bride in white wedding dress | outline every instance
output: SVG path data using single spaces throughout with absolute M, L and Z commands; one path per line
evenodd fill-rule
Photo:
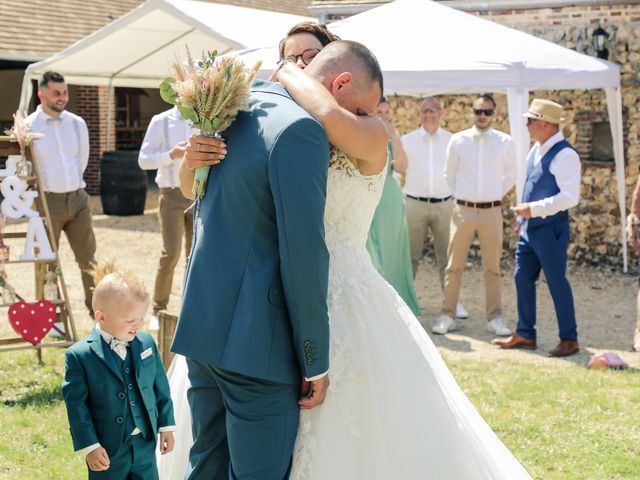
M 293 459 L 291 478 L 295 480 L 411 480 L 415 479 L 458 480 L 492 479 L 509 480 L 531 479 L 528 474 L 481 417 L 459 387 L 424 329 L 400 297 L 375 269 L 366 249 L 368 231 L 384 185 L 386 167 L 379 161 L 376 174 L 364 175 L 340 149 L 332 152 L 328 179 L 325 218 L 325 236 L 330 255 L 328 306 L 331 328 L 330 351 L 330 384 L 324 404 L 311 410 L 302 410 Z M 159 459 L 160 478 L 166 480 L 182 479 L 186 469 L 191 438 L 189 408 L 186 397 L 188 385 L 186 361 L 176 356 L 169 373 L 177 427 L 175 452 Z M 303 100 L 321 84 L 287 66 L 279 78 L 298 102 L 315 117 L 315 103 Z M 367 122 L 370 135 L 380 135 L 381 124 L 373 127 L 375 119 L 351 116 L 349 122 Z M 337 125 L 327 125 L 327 133 L 332 143 L 348 151 L 331 133 Z M 334 102 L 318 91 L 323 103 Z

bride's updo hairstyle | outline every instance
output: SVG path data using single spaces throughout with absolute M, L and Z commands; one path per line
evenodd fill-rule
M 287 40 L 292 36 L 298 34 L 311 34 L 318 40 L 323 47 L 330 43 L 341 39 L 329 31 L 325 25 L 312 22 L 302 22 L 295 25 L 289 30 L 284 38 L 279 42 L 279 56 L 281 61 L 284 57 L 284 52 Z

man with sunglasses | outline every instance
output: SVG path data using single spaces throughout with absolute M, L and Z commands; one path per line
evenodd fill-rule
M 447 250 L 449 242 L 450 223 L 453 206 L 452 192 L 444 177 L 444 171 L 446 159 L 446 149 L 453 133 L 440 127 L 443 111 L 440 101 L 433 96 L 424 99 L 420 106 L 421 127 L 403 136 L 402 142 L 408 161 L 405 177 L 404 191 L 406 199 L 406 212 L 409 235 L 411 259 L 414 279 L 424 250 L 424 244 L 430 230 L 433 240 L 436 262 L 439 272 L 441 287 L 444 288 L 444 275 L 447 262 Z M 456 318 L 468 318 L 468 313 L 459 302 L 456 307 Z
M 432 329 L 433 333 L 444 334 L 456 328 L 454 317 L 460 289 L 462 275 L 471 245 L 477 235 L 480 245 L 485 282 L 485 307 L 489 330 L 500 337 L 512 334 L 502 318 L 501 292 L 502 288 L 500 261 L 503 239 L 502 197 L 514 186 L 517 175 L 514 144 L 510 136 L 491 127 L 495 117 L 496 103 L 492 96 L 484 93 L 473 101 L 474 126 L 453 135 L 448 145 L 445 178 L 455 197 L 455 204 L 452 215 L 447 267 L 445 271 L 444 300 L 442 309 Z
M 517 333 L 506 339 L 497 339 L 493 342 L 505 349 L 521 348 L 536 349 L 536 282 L 543 269 L 555 308 L 559 330 L 560 343 L 548 354 L 555 357 L 569 356 L 579 351 L 574 303 L 571 287 L 566 277 L 567 251 L 570 235 L 568 209 L 577 205 L 579 201 L 581 170 L 579 155 L 565 139 L 559 128 L 562 118 L 562 105 L 547 100 L 534 99 L 525 115 L 531 138 L 536 141 L 528 156 L 527 174 L 521 202 L 513 209 L 518 216 L 519 238 L 516 254 L 515 276 L 518 310 Z

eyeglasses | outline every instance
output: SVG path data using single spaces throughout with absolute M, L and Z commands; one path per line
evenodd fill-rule
M 304 50 L 301 54 L 296 55 L 292 54 L 284 57 L 285 60 L 289 60 L 297 63 L 298 60 L 301 60 L 306 67 L 321 50 L 317 48 L 309 48 Z
M 438 108 L 425 108 L 421 110 L 421 113 L 436 113 L 440 111 L 440 109 Z
M 495 110 L 493 109 L 475 109 L 474 107 L 473 111 L 476 116 L 479 116 L 483 114 L 486 116 L 491 116 L 494 114 Z

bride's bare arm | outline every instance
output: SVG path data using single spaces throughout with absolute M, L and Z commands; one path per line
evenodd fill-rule
M 298 104 L 323 125 L 330 143 L 344 152 L 357 163 L 357 167 L 363 174 L 368 175 L 378 173 L 384 168 L 387 158 L 387 131 L 379 119 L 369 115 L 370 112 L 362 112 L 362 115 L 357 115 L 340 106 L 330 92 L 318 81 L 290 62 L 286 62 L 278 71 L 278 79 Z

